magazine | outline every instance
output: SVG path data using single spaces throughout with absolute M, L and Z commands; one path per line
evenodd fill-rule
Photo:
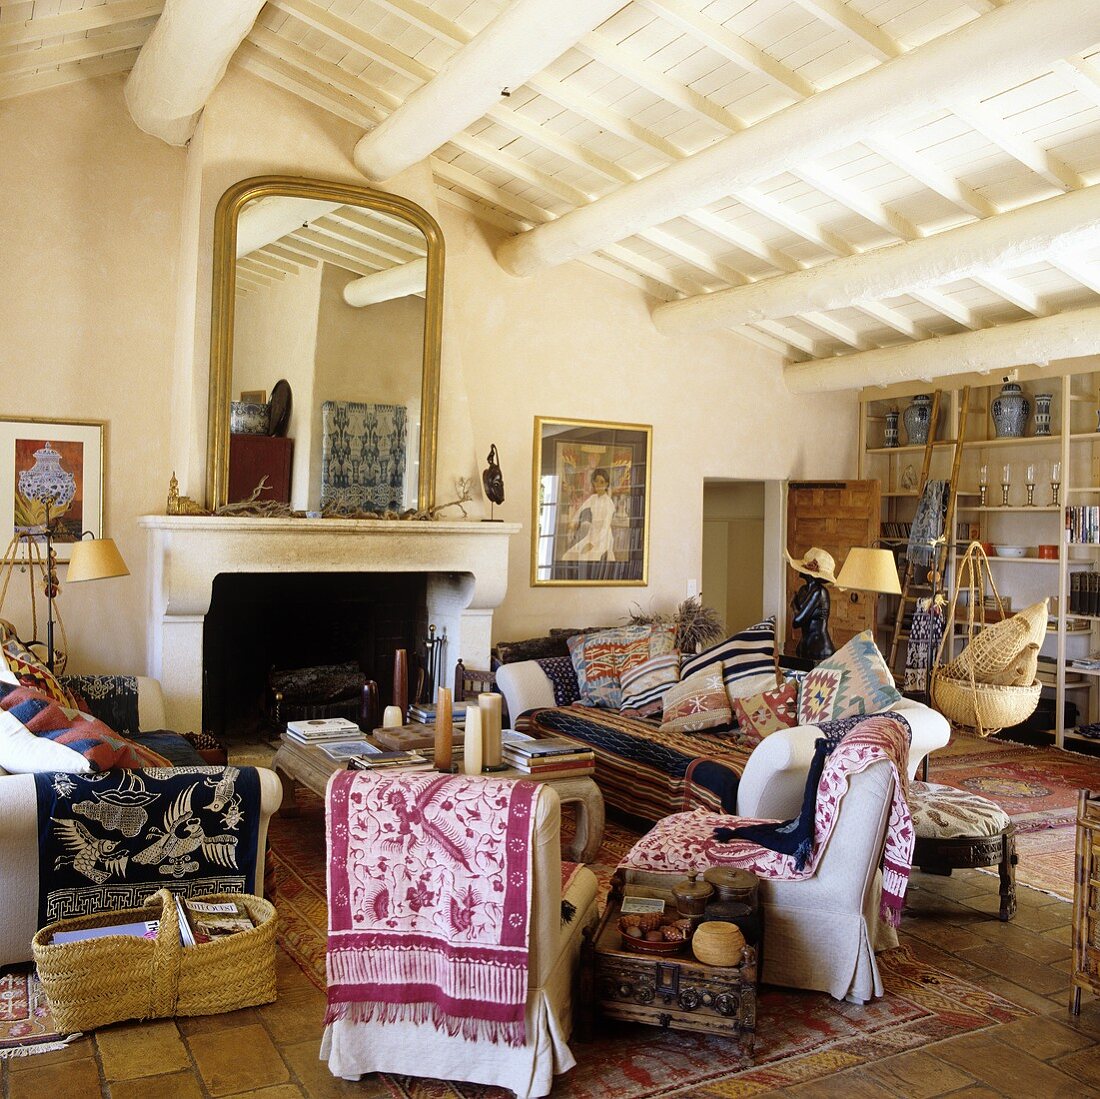
M 185 920 L 181 920 L 181 932 L 185 921 L 193 935 L 194 943 L 204 943 L 239 932 L 252 929 L 255 925 L 246 909 L 237 902 L 222 902 L 218 903 L 184 899 L 182 905 L 185 912 Z
M 129 923 L 58 932 L 52 936 L 51 943 L 58 944 L 80 941 L 88 939 L 117 935 L 155 939 L 159 928 L 159 920 L 149 920 Z

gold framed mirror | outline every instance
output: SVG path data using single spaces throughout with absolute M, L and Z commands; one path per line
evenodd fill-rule
M 254 407 L 238 406 L 238 427 L 249 433 L 281 432 L 293 439 L 286 458 L 287 492 L 296 511 L 361 514 L 432 508 L 435 499 L 444 261 L 443 235 L 433 216 L 411 200 L 365 187 L 315 179 L 275 175 L 243 179 L 226 190 L 215 209 L 206 504 L 214 509 L 230 501 L 231 425 L 231 404 L 237 397 L 269 394 L 278 380 L 285 406 L 288 390 L 294 394 L 282 423 L 262 428 L 247 422 Z

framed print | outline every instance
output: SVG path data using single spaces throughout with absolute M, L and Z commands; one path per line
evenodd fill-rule
M 28 539 L 44 535 L 48 515 L 58 560 L 68 561 L 72 545 L 88 530 L 98 539 L 103 534 L 103 463 L 105 424 L 101 421 L 83 421 L 0 418 L 0 534 L 8 548 L 4 559 L 28 559 Z
M 536 417 L 534 435 L 532 585 L 645 585 L 648 577 L 649 496 L 652 426 Z

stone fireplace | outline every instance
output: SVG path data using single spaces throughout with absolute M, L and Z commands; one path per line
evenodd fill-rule
M 426 620 L 447 633 L 448 647 L 441 681 L 449 684 L 454 663 L 460 658 L 471 667 L 488 667 L 493 612 L 506 595 L 509 537 L 522 528 L 517 524 L 443 521 L 433 522 L 235 517 L 145 516 L 139 522 L 148 532 L 150 591 L 148 652 L 149 674 L 159 679 L 165 691 L 169 726 L 182 731 L 202 728 L 204 631 L 216 577 L 230 573 L 414 573 L 423 575 Z

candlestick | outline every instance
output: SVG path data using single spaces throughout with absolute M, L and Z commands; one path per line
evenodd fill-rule
M 468 775 L 481 773 L 483 743 L 481 729 L 481 715 L 478 707 L 467 706 L 465 724 L 463 762 L 463 772 Z
M 450 689 L 440 686 L 437 692 L 434 743 L 434 763 L 436 770 L 446 773 L 451 773 L 453 769 L 453 736 L 452 693 Z
M 1050 477 L 1050 482 L 1052 494 L 1052 506 L 1058 506 L 1059 502 L 1059 491 L 1061 483 L 1061 465 L 1060 461 L 1056 461 L 1052 465 Z
M 508 769 L 502 762 L 502 696 L 495 693 L 487 692 L 478 694 L 478 708 L 480 712 L 483 746 L 483 771 L 496 771 Z
M 1011 468 L 1010 464 L 1004 464 L 1002 472 L 1002 479 L 1001 483 L 1002 493 L 1002 506 L 1009 506 L 1009 499 L 1011 475 Z
M 1025 477 L 1025 483 L 1027 491 L 1027 497 L 1026 506 L 1034 506 L 1034 493 L 1036 482 L 1036 468 L 1034 464 L 1028 464 L 1026 468 Z

